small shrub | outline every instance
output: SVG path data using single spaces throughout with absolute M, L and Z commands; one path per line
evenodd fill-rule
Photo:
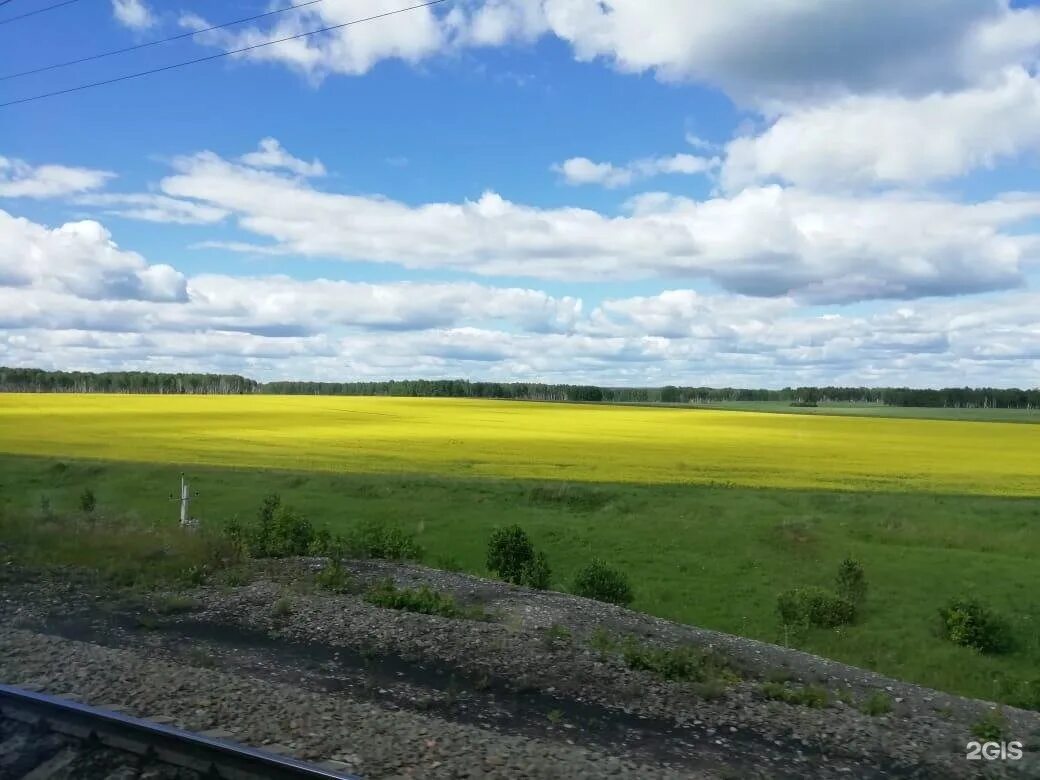
M 366 597 L 369 602 L 380 607 L 453 618 L 462 616 L 463 612 L 451 596 L 437 592 L 424 585 L 417 589 L 398 588 L 391 580 L 385 580 L 370 590 Z
M 279 494 L 268 494 L 262 501 L 261 506 L 258 512 L 258 520 L 261 525 L 272 523 L 276 511 L 281 505 L 281 499 Z
M 96 497 L 92 489 L 88 487 L 84 489 L 79 498 L 79 506 L 82 512 L 88 514 L 92 514 L 96 508 Z
M 628 605 L 633 599 L 633 592 L 628 580 L 624 573 L 609 566 L 603 561 L 597 559 L 578 572 L 573 585 L 573 592 L 577 595 L 619 605 Z
M 879 716 L 891 712 L 892 708 L 892 700 L 888 695 L 880 691 L 876 691 L 861 704 L 860 709 L 863 713 L 872 716 Z
M 308 554 L 314 556 L 330 556 L 334 546 L 333 537 L 329 529 L 323 527 L 316 530 L 313 534 L 308 550 Z
M 850 558 L 845 558 L 840 565 L 836 580 L 836 591 L 837 595 L 847 600 L 858 609 L 862 607 L 866 597 L 867 585 L 864 569 L 860 563 Z
M 526 532 L 518 524 L 504 528 L 496 529 L 492 534 L 488 542 L 487 561 L 488 570 L 505 581 L 521 585 L 527 568 L 533 564 L 535 556 L 533 546 Z
M 557 709 L 551 709 L 547 714 L 547 719 L 554 725 L 559 725 L 563 720 L 563 714 L 561 710 Z
M 777 606 L 782 624 L 788 626 L 804 625 L 827 628 L 831 628 L 852 623 L 855 616 L 855 606 L 848 600 L 823 588 L 813 587 L 803 587 L 785 591 L 778 596 Z
M 279 618 L 283 618 L 289 616 L 292 611 L 292 605 L 291 600 L 287 597 L 283 596 L 274 602 L 272 606 L 272 616 Z
M 417 543 L 413 535 L 406 532 L 402 529 L 379 521 L 370 519 L 363 522 L 346 541 L 346 544 L 357 557 L 398 561 L 413 560 L 421 560 L 423 553 L 422 549 Z
M 521 577 L 521 584 L 533 588 L 543 590 L 548 589 L 550 585 L 551 571 L 547 557 L 544 552 L 537 552 L 533 561 L 524 567 Z
M 315 584 L 320 588 L 335 593 L 346 593 L 351 589 L 352 579 L 350 575 L 344 568 L 338 558 L 333 558 L 329 565 L 322 568 L 315 577 Z
M 972 648 L 982 653 L 999 653 L 1008 651 L 1012 645 L 1009 625 L 975 598 L 955 598 L 939 610 L 941 623 L 940 628 L 942 636 L 955 644 Z
M 788 704 L 813 708 L 825 708 L 829 702 L 829 698 L 826 690 L 818 686 L 795 686 L 767 681 L 760 689 L 763 696 L 768 699 L 780 701 Z
M 1007 722 L 1003 715 L 998 711 L 989 711 L 972 725 L 971 730 L 972 735 L 980 740 L 997 742 L 1001 741 L 1006 730 L 1007 726 Z
M 45 494 L 41 494 L 40 499 L 40 513 L 43 518 L 47 520 L 53 519 L 53 512 L 49 496 Z

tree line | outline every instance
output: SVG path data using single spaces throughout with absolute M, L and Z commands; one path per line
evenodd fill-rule
M 335 395 L 478 398 L 541 401 L 689 404 L 710 404 L 757 401 L 808 405 L 832 403 L 847 403 L 926 407 L 1040 409 L 1040 389 L 972 388 L 925 389 L 886 387 L 790 387 L 777 390 L 763 389 L 668 386 L 652 388 L 623 388 L 565 384 L 484 382 L 458 379 L 428 380 L 423 379 L 358 382 L 307 382 L 285 381 L 262 383 L 239 375 L 225 374 L 132 372 L 70 372 L 0 367 L 0 392 L 85 392 L 108 393 Z

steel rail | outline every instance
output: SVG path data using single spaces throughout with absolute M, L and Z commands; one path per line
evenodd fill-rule
M 229 780 L 360 780 L 356 777 L 275 753 L 236 744 L 61 698 L 0 684 L 0 716 L 32 725 L 43 725 L 53 731 L 84 740 L 95 740 L 105 746 L 146 756 L 160 762 L 199 772 L 204 776 Z

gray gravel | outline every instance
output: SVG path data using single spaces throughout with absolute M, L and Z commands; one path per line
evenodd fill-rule
M 429 584 L 492 613 L 493 621 L 456 620 L 375 608 L 356 595 L 332 595 L 299 587 L 323 560 L 298 560 L 257 565 L 258 582 L 238 588 L 193 588 L 189 609 L 172 615 L 163 610 L 164 593 L 130 600 L 69 579 L 23 578 L 0 605 L 3 622 L 32 630 L 0 632 L 0 678 L 40 683 L 53 692 L 90 684 L 84 695 L 132 704 L 137 715 L 173 714 L 188 728 L 234 727 L 249 744 L 292 743 L 307 758 L 341 758 L 367 777 L 389 777 L 420 769 L 433 776 L 526 777 L 634 776 L 667 777 L 977 777 L 981 765 L 964 760 L 971 724 L 995 705 L 951 696 L 780 647 L 682 625 L 563 594 L 535 592 L 493 581 L 418 567 L 369 561 L 348 563 L 359 589 L 389 576 L 402 585 Z M 662 680 L 627 668 L 618 656 L 589 647 L 594 631 L 664 646 L 688 644 L 717 651 L 742 672 L 743 680 L 721 691 Z M 1040 777 L 1040 714 L 1002 707 L 1010 738 L 1027 743 L 1024 761 L 987 764 L 987 777 Z M 768 701 L 761 694 L 762 681 L 778 675 L 828 688 L 834 701 L 823 710 Z M 836 699 L 838 691 L 858 702 L 880 689 L 896 702 L 892 714 L 872 718 Z M 63 669 L 49 668 L 47 661 L 67 652 L 76 660 Z M 547 627 L 566 626 L 574 636 L 550 638 Z M 291 604 L 288 614 L 274 614 L 273 605 L 282 598 Z
M 282 745 L 307 760 L 337 759 L 368 778 L 425 777 L 442 778 L 598 778 L 611 775 L 654 778 L 709 777 L 702 773 L 675 773 L 657 767 L 643 766 L 569 745 L 502 735 L 401 711 L 391 711 L 346 697 L 311 693 L 295 687 L 140 657 L 137 653 L 63 639 L 22 630 L 0 629 L 0 677 L 12 684 L 30 684 L 61 695 L 72 695 L 90 704 L 118 703 L 139 717 L 169 717 L 179 727 L 195 731 L 222 728 L 237 741 L 256 746 Z

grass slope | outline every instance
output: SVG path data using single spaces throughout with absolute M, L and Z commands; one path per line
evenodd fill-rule
M 405 473 L 604 482 L 729 484 L 747 486 L 857 490 L 890 490 L 1032 496 L 1040 495 L 1040 438 L 1032 426 L 946 421 L 761 414 L 720 411 L 442 399 L 348 397 L 44 395 L 0 395 L 0 453 L 345 472 Z
M 628 573 L 636 591 L 634 608 L 676 620 L 794 646 L 902 678 L 962 694 L 1024 703 L 1025 682 L 1040 679 L 1040 499 L 657 485 L 539 483 L 510 480 L 261 471 L 188 467 L 188 476 L 200 495 L 193 508 L 206 524 L 218 524 L 236 515 L 251 519 L 264 494 L 275 492 L 317 521 L 343 531 L 367 517 L 390 521 L 416 533 L 432 566 L 452 561 L 470 572 L 483 572 L 486 539 L 495 526 L 519 522 L 550 557 L 554 587 L 565 588 L 579 567 L 599 556 Z M 0 457 L 0 504 L 10 516 L 39 516 L 43 496 L 56 514 L 75 513 L 79 494 L 88 486 L 97 494 L 99 515 L 129 514 L 143 528 L 170 529 L 176 526 L 176 506 L 167 496 L 178 487 L 179 465 L 58 461 L 46 458 Z M 778 591 L 801 584 L 831 585 L 839 562 L 846 554 L 861 560 L 870 582 L 866 613 L 861 623 L 838 630 L 814 630 L 801 637 L 785 636 L 779 629 L 774 607 Z M 962 592 L 976 594 L 1013 620 L 1018 647 L 1007 656 L 988 657 L 941 641 L 934 633 L 939 605 Z M 41 561 L 60 553 L 64 560 L 88 563 L 101 553 L 71 539 L 59 549 L 37 549 Z M 115 554 L 137 555 L 132 546 Z

